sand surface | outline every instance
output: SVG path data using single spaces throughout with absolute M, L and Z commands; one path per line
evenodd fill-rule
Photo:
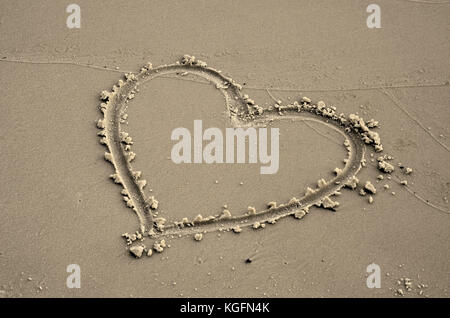
M 15 297 L 400 297 L 397 290 L 402 289 L 405 297 L 450 297 L 450 223 L 449 120 L 450 81 L 449 4 L 380 0 L 382 29 L 367 29 L 367 3 L 359 1 L 285 1 L 279 2 L 243 1 L 190 1 L 183 3 L 136 1 L 78 1 L 82 16 L 80 29 L 67 29 L 65 3 L 27 1 L 0 3 L 0 76 L 2 80 L 1 108 L 0 195 L 0 296 Z M 154 67 L 179 61 L 186 53 L 196 57 L 243 86 L 242 91 L 267 110 L 278 100 L 287 106 L 307 95 L 315 103 L 322 101 L 341 112 L 378 120 L 384 153 L 375 153 L 373 147 L 366 147 L 367 165 L 356 174 L 361 183 L 356 190 L 342 189 L 336 212 L 313 206 L 302 220 L 286 217 L 262 229 L 242 228 L 242 233 L 211 231 L 201 236 L 167 236 L 165 252 L 134 259 L 122 235 L 140 230 L 137 215 L 124 204 L 120 187 L 109 179 L 115 169 L 103 159 L 106 148 L 99 143 L 100 92 L 111 89 L 128 72 L 137 73 L 149 61 Z M 206 165 L 175 165 L 170 159 L 172 129 L 182 127 L 192 128 L 194 119 L 202 119 L 205 127 L 230 127 L 229 114 L 221 91 L 206 81 L 190 74 L 162 76 L 143 83 L 127 110 L 126 130 L 133 137 L 134 169 L 141 170 L 147 185 L 142 192 L 159 200 L 157 213 L 171 222 L 185 218 L 222 214 L 224 204 L 233 215 L 242 215 L 250 205 L 258 211 L 266 210 L 268 202 L 286 203 L 293 197 L 301 198 L 308 187 L 317 187 L 317 180 L 334 178 L 333 169 L 342 167 L 347 154 L 343 135 L 322 122 L 275 120 L 270 126 L 280 128 L 280 169 L 275 175 L 260 175 L 259 165 L 220 164 Z M 381 288 L 366 287 L 367 266 L 373 262 L 381 268 Z M 68 264 L 78 264 L 81 269 L 81 289 L 66 287 Z M 395 170 L 390 179 L 376 168 L 378 155 L 390 154 Z M 358 195 L 368 180 L 378 189 L 370 205 L 368 195 Z M 154 239 L 148 237 L 142 243 L 151 249 Z M 404 278 L 412 280 L 412 291 L 406 289 Z M 407 175 L 400 165 L 414 170 Z

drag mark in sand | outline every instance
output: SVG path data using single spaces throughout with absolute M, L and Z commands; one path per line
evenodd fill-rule
M 450 148 L 439 140 L 439 139 L 416 118 L 407 110 L 405 106 L 400 103 L 394 96 L 394 95 L 390 93 L 385 89 L 380 89 L 380 91 L 390 99 L 398 109 L 399 109 L 404 113 L 419 126 L 438 144 L 447 151 L 450 152 Z
M 140 242 L 147 237 L 154 238 L 153 251 L 162 252 L 166 244 L 164 238 L 191 235 L 198 241 L 201 234 L 216 231 L 232 231 L 239 234 L 242 227 L 264 228 L 267 223 L 273 224 L 281 218 L 291 215 L 300 220 L 309 212 L 309 208 L 315 206 L 333 210 L 340 204 L 330 198 L 335 195 L 344 187 L 355 189 L 359 181 L 356 176 L 365 161 L 364 157 L 366 145 L 372 146 L 377 153 L 383 151 L 379 135 L 373 131 L 379 123 L 372 119 L 367 121 L 355 114 L 346 115 L 336 113 L 336 108 L 327 106 L 321 101 L 314 103 L 306 97 L 287 105 L 281 105 L 281 101 L 267 108 L 260 107 L 247 95 L 241 92 L 242 86 L 229 77 L 186 54 L 182 60 L 173 64 L 160 66 L 155 68 L 149 63 L 136 74 L 129 73 L 109 91 L 102 91 L 100 109 L 104 117 L 96 122 L 99 129 L 100 142 L 108 148 L 104 158 L 114 166 L 115 171 L 111 176 L 114 182 L 122 185 L 122 195 L 127 206 L 133 209 L 139 219 L 140 229 L 134 234 L 124 234 L 132 254 L 139 258 L 146 249 Z M 336 168 L 334 178 L 328 181 L 322 179 L 318 181 L 318 186 L 313 189 L 308 187 L 305 193 L 298 199 L 294 197 L 287 203 L 278 205 L 273 202 L 269 203 L 267 209 L 259 212 L 252 208 L 242 215 L 232 216 L 226 208 L 222 214 L 204 217 L 200 214 L 192 220 L 185 218 L 177 222 L 170 222 L 155 215 L 159 203 L 153 196 L 146 196 L 144 189 L 147 182 L 143 179 L 141 171 L 134 171 L 131 164 L 136 155 L 131 149 L 133 139 L 121 128 L 127 117 L 126 111 L 129 104 L 139 90 L 140 85 L 159 76 L 166 76 L 171 74 L 182 76 L 191 74 L 207 80 L 217 88 L 224 95 L 227 112 L 231 125 L 235 127 L 266 126 L 274 121 L 282 120 L 318 122 L 340 133 L 346 139 L 343 145 L 347 150 L 348 156 L 344 161 L 344 169 Z M 386 173 L 391 173 L 385 156 L 379 158 L 379 168 Z M 152 247 L 146 255 L 152 255 Z

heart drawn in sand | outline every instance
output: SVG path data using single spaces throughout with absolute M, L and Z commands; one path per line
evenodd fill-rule
M 217 231 L 229 231 L 240 232 L 242 227 L 252 226 L 255 228 L 264 227 L 265 223 L 275 223 L 278 219 L 291 215 L 300 219 L 308 213 L 309 207 L 314 205 L 332 209 L 339 204 L 329 198 L 345 186 L 355 188 L 358 182 L 356 175 L 359 171 L 364 158 L 366 144 L 374 147 L 376 151 L 383 151 L 378 134 L 372 130 L 378 123 L 372 120 L 366 123 L 363 119 L 356 115 L 337 114 L 335 107 L 327 107 L 322 101 L 315 104 L 305 97 L 301 100 L 288 105 L 277 105 L 267 108 L 262 108 L 246 95 L 242 94 L 242 86 L 230 78 L 190 56 L 186 55 L 178 62 L 153 68 L 150 62 L 136 74 L 129 74 L 109 91 L 102 91 L 100 109 L 105 117 L 96 122 L 99 129 L 100 142 L 108 148 L 104 158 L 114 166 L 115 172 L 110 177 L 123 187 L 122 194 L 126 205 L 134 210 L 138 218 L 140 227 L 136 234 L 124 234 L 131 251 L 135 256 L 140 257 L 146 248 L 138 240 L 146 236 L 155 239 L 154 249 L 159 252 L 163 251 L 165 237 L 192 235 L 199 241 L 202 237 L 202 233 Z M 131 163 L 135 157 L 135 153 L 131 151 L 132 139 L 121 127 L 126 115 L 126 109 L 138 90 L 139 85 L 157 77 L 170 74 L 179 75 L 191 74 L 207 80 L 217 88 L 224 96 L 228 115 L 233 126 L 238 127 L 247 127 L 251 124 L 263 125 L 275 120 L 310 120 L 319 122 L 337 131 L 345 137 L 344 145 L 349 153 L 344 168 L 335 170 L 336 176 L 328 181 L 321 179 L 315 189 L 307 188 L 306 192 L 300 199 L 292 198 L 288 203 L 277 206 L 271 205 L 268 209 L 258 212 L 250 209 L 245 215 L 232 216 L 228 213 L 206 217 L 199 216 L 192 220 L 185 219 L 169 223 L 164 219 L 155 217 L 154 213 L 158 208 L 158 201 L 153 197 L 146 196 L 144 189 L 146 182 L 142 177 L 141 172 L 133 170 Z M 152 254 L 150 249 L 148 255 Z

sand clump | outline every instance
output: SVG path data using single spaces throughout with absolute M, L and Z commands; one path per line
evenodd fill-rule
M 265 228 L 265 224 L 257 221 L 258 222 L 254 222 L 252 226 L 253 229 L 256 229 Z
M 122 237 L 124 237 L 126 241 L 127 245 L 132 245 L 133 243 L 134 242 L 138 240 L 140 241 L 144 241 L 145 239 L 145 238 L 140 232 L 136 231 L 134 234 L 124 233 L 123 232 Z
M 256 209 L 253 207 L 249 206 L 248 209 L 247 214 L 250 215 L 255 215 L 256 213 Z
M 137 245 L 135 246 L 131 246 L 129 250 L 131 254 L 137 258 L 140 258 L 143 254 L 145 247 L 146 246 L 141 245 Z
M 378 169 L 386 173 L 392 173 L 395 169 L 393 165 L 386 161 L 391 159 L 388 158 L 390 157 L 385 156 L 381 156 L 379 157 L 378 158 Z
M 356 176 L 352 176 L 350 180 L 345 184 L 345 186 L 351 189 L 356 189 L 357 185 L 358 187 L 359 180 Z
M 364 187 L 365 191 L 366 190 L 372 194 L 376 194 L 376 189 L 374 185 L 369 181 L 367 181 Z
M 199 214 L 194 218 L 193 223 L 199 223 L 203 221 L 203 216 L 200 214 Z
M 295 219 L 296 218 L 297 219 L 301 219 L 303 218 L 308 214 L 309 210 L 308 208 L 305 208 L 298 211 L 294 214 Z
M 153 244 L 153 248 L 156 252 L 161 253 L 163 252 L 165 247 L 166 247 L 166 243 L 165 240 L 161 240 L 160 242 L 156 242 Z
M 321 207 L 325 209 L 335 210 L 339 205 L 339 202 L 331 200 L 329 196 L 327 196 L 321 200 L 319 204 L 316 205 L 319 207 Z
M 239 226 L 235 226 L 237 227 L 233 227 L 232 230 L 234 233 L 241 233 L 242 232 L 242 228 Z
M 151 196 L 151 198 L 150 196 L 147 202 L 151 209 L 156 210 L 158 209 L 158 206 L 159 202 L 153 197 L 155 196 Z
M 336 176 L 339 176 L 343 174 L 343 170 L 339 168 L 335 168 L 333 172 L 334 172 Z
M 415 285 L 414 284 L 412 278 L 403 277 L 397 280 L 397 285 L 401 286 L 395 290 L 396 294 L 396 295 L 401 296 L 407 295 L 405 294 L 408 293 L 416 291 L 419 296 L 423 296 L 428 297 L 428 296 L 424 294 L 425 289 L 428 288 L 428 284 L 419 283 Z
M 222 213 L 219 218 L 220 219 L 230 219 L 232 217 L 231 213 L 228 209 L 224 209 Z

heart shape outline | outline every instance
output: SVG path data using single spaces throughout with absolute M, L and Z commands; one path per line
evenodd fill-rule
M 97 122 L 101 144 L 105 145 L 109 152 L 105 152 L 105 159 L 115 167 L 115 173 L 110 177 L 123 187 L 122 194 L 127 206 L 133 209 L 138 217 L 140 235 L 158 239 L 168 236 L 181 236 L 215 231 L 234 230 L 257 224 L 274 223 L 279 219 L 291 215 L 301 218 L 308 213 L 309 208 L 314 205 L 329 208 L 335 206 L 330 197 L 346 186 L 355 188 L 358 181 L 356 177 L 364 160 L 365 146 L 370 144 L 378 153 L 383 150 L 378 133 L 372 131 L 378 124 L 366 122 L 357 115 L 351 114 L 347 117 L 342 113 L 338 115 L 334 107 L 327 107 L 322 101 L 315 104 L 305 97 L 299 103 L 263 108 L 255 104 L 253 100 L 241 92 L 242 86 L 221 72 L 186 54 L 181 60 L 173 64 L 153 68 L 150 62 L 136 74 L 130 73 L 125 75 L 125 81 L 121 79 L 110 91 L 102 91 L 100 109 L 104 117 Z M 152 197 L 147 197 L 143 190 L 147 181 L 141 178 L 141 172 L 133 170 L 131 163 L 136 154 L 131 151 L 132 139 L 121 128 L 129 101 L 133 99 L 140 85 L 154 78 L 172 74 L 181 75 L 192 74 L 207 80 L 216 86 L 224 96 L 229 118 L 234 127 L 243 127 L 252 125 L 263 125 L 271 121 L 283 119 L 299 120 L 311 120 L 324 124 L 340 133 L 345 139 L 344 145 L 349 153 L 343 169 L 336 169 L 336 176 L 329 181 L 319 180 L 317 189 L 308 188 L 304 196 L 299 199 L 293 198 L 287 203 L 261 211 L 237 216 L 224 215 L 197 218 L 192 221 L 185 220 L 166 225 L 164 221 L 156 219 L 152 212 L 158 209 L 158 202 Z M 134 240 L 130 240 L 128 235 L 125 235 L 130 246 Z

